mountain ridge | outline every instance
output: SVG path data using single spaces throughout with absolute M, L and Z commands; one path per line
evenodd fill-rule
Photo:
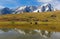
M 47 4 L 43 4 L 43 5 L 36 7 L 38 6 L 25 6 L 19 7 L 15 9 L 14 10 L 6 7 L 0 10 L 0 14 L 18 14 L 26 12 L 45 12 L 52 11 L 56 11 L 56 9 L 52 7 L 52 5 L 48 3 Z

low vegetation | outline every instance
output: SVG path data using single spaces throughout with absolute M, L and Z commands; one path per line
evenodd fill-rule
M 28 21 L 26 22 L 34 21 L 47 22 L 60 22 L 60 11 L 57 11 L 53 12 L 47 12 L 37 13 L 33 13 L 29 12 L 31 13 L 25 13 L 27 12 L 20 14 L 15 14 L 3 15 L 0 16 L 0 21 L 20 21 L 18 22 L 23 21 Z
M 43 12 L 39 13 L 41 12 L 37 13 L 33 13 L 29 12 L 31 13 L 28 13 L 24 12 L 26 13 L 17 14 L 13 14 L 1 15 L 0 18 L 0 28 L 4 27 L 5 28 L 13 28 L 17 27 L 17 28 L 30 29 L 41 29 L 46 30 L 44 29 L 49 30 L 53 31 L 52 30 L 58 31 L 56 30 L 60 31 L 60 25 L 59 27 L 60 23 L 60 11 L 56 11 L 52 12 Z M 50 25 L 51 25 L 51 26 L 50 27 Z

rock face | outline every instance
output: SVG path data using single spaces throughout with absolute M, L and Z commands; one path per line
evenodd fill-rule
M 2 9 L 0 9 L 0 14 L 19 14 L 25 12 L 45 12 L 52 11 L 56 11 L 52 6 L 51 4 L 47 3 L 48 4 L 43 4 L 43 5 L 36 7 L 38 6 L 26 6 L 18 7 L 18 8 L 13 10 L 6 7 Z
M 12 9 L 10 9 L 6 7 L 0 10 L 0 14 L 11 14 L 13 12 Z
M 18 13 L 19 15 L 19 13 L 28 12 L 32 12 L 38 8 L 35 6 L 23 6 L 18 8 L 17 8 L 14 13 L 14 14 Z
M 45 4 L 41 5 L 41 6 L 37 8 L 38 9 L 32 12 L 46 12 L 51 11 L 55 11 L 55 9 L 50 5 L 52 4 Z
M 43 4 L 41 11 L 44 12 L 49 11 L 53 11 L 52 7 L 53 8 L 51 5 L 52 4 L 45 4 L 44 6 Z

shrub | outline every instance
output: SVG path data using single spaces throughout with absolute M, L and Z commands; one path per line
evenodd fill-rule
M 36 21 L 35 24 L 38 24 Z
M 56 17 L 56 15 L 51 15 L 51 17 Z
M 48 22 L 48 20 L 46 18 L 45 20 L 41 20 L 44 22 Z
M 29 23 L 32 24 L 32 22 Z

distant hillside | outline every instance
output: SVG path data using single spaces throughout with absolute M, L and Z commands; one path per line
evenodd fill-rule
M 0 17 L 0 21 L 25 21 L 29 22 L 33 21 L 46 22 L 60 22 L 60 11 L 55 11 L 53 12 L 45 12 L 33 13 L 28 13 L 24 12 L 26 13 L 17 14 L 13 14 L 1 15 Z
M 12 14 L 12 13 L 14 10 L 7 7 L 0 9 L 0 15 L 8 14 Z

